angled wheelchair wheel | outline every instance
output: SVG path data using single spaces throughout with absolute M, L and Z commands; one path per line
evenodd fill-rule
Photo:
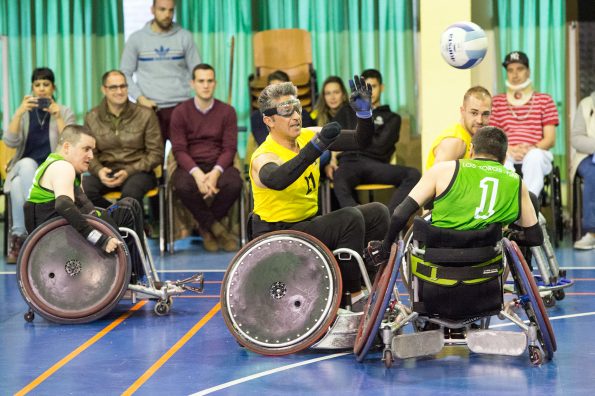
M 399 270 L 399 264 L 403 258 L 404 244 L 401 239 L 397 244 L 393 244 L 388 262 L 382 271 L 377 274 L 372 290 L 364 310 L 364 314 L 361 319 L 356 337 L 354 348 L 354 352 L 358 361 L 362 362 L 368 352 L 373 345 L 385 312 L 391 299 L 393 290 Z
M 504 238 L 503 241 L 506 252 L 507 259 L 510 264 L 510 269 L 516 284 L 517 291 L 523 307 L 531 323 L 534 323 L 537 327 L 537 337 L 545 354 L 546 360 L 551 360 L 557 348 L 555 337 L 547 312 L 538 290 L 537 286 L 530 270 L 516 243 Z
M 118 248 L 115 254 L 108 254 L 92 245 L 61 217 L 49 220 L 38 227 L 29 236 L 22 247 L 17 264 L 17 275 L 18 285 L 22 295 L 32 310 L 48 320 L 58 323 L 86 323 L 100 318 L 111 311 L 121 298 L 128 287 L 131 270 L 130 257 L 125 244 Z M 89 224 L 102 233 L 121 240 L 119 233 L 103 220 L 90 216 L 85 216 Z
M 317 239 L 302 232 L 288 230 L 269 233 L 256 238 L 244 246 L 232 260 L 224 277 L 221 292 L 222 315 L 229 330 L 239 343 L 251 351 L 267 355 L 284 355 L 294 353 L 307 348 L 323 336 L 336 317 L 342 294 L 342 282 L 339 267 L 331 251 Z

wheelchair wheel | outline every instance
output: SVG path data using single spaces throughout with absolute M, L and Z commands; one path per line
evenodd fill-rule
M 32 310 L 48 320 L 57 323 L 86 323 L 100 318 L 111 311 L 121 298 L 128 287 L 131 270 L 130 256 L 124 242 L 115 254 L 108 254 L 92 245 L 62 218 L 54 218 L 44 223 L 34 230 L 25 241 L 17 262 L 17 278 L 20 292 Z M 85 216 L 89 224 L 104 234 L 122 240 L 119 233 L 103 220 L 90 216 Z
M 503 241 L 505 247 L 507 260 L 510 264 L 510 269 L 514 279 L 520 300 L 529 320 L 537 326 L 537 338 L 545 354 L 545 360 L 551 360 L 557 348 L 555 337 L 548 315 L 532 275 L 516 243 L 504 238 Z
M 560 170 L 558 166 L 555 166 L 553 170 L 552 187 L 552 198 L 551 202 L 552 206 L 552 215 L 555 223 L 554 228 L 554 245 L 556 248 L 559 246 L 559 242 L 563 240 L 564 229 L 562 209 L 561 188 L 561 183 Z
M 355 355 L 358 362 L 362 362 L 368 352 L 373 345 L 375 339 L 378 332 L 386 310 L 391 299 L 393 290 L 399 270 L 399 264 L 403 257 L 404 245 L 402 240 L 397 244 L 393 244 L 388 262 L 382 271 L 377 274 L 372 290 L 364 310 L 364 314 L 361 319 L 355 341 L 354 350 Z
M 288 230 L 269 233 L 256 238 L 244 246 L 232 260 L 224 277 L 221 292 L 222 315 L 229 330 L 240 344 L 250 350 L 265 355 L 284 355 L 294 353 L 307 348 L 323 336 L 336 317 L 342 294 L 342 282 L 339 267 L 331 251 L 313 236 L 297 231 Z

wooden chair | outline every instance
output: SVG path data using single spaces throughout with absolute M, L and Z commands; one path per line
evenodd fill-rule
M 252 109 L 258 109 L 256 102 L 260 93 L 268 84 L 267 79 L 268 75 L 277 70 L 282 70 L 288 74 L 292 83 L 298 87 L 298 97 L 306 110 L 311 111 L 316 97 L 316 80 L 312 62 L 312 50 L 310 33 L 302 29 L 279 29 L 258 32 L 253 35 L 253 42 L 255 73 L 249 77 L 249 89 L 251 93 Z

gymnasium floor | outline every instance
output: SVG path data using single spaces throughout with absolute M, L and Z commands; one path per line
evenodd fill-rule
M 177 279 L 204 270 L 206 279 L 205 293 L 197 297 L 189 295 L 175 298 L 172 314 L 158 318 L 153 312 L 153 303 L 143 301 L 133 306 L 129 300 L 120 302 L 115 310 L 99 321 L 82 325 L 56 325 L 37 316 L 31 324 L 22 319 L 27 308 L 16 286 L 15 266 L 0 262 L 0 383 L 0 395 L 16 394 L 57 395 L 114 395 L 118 394 L 161 395 L 217 394 L 222 395 L 259 394 L 286 395 L 425 394 L 497 394 L 592 395 L 595 382 L 595 251 L 575 252 L 566 241 L 557 253 L 561 266 L 568 270 L 568 277 L 576 279 L 576 285 L 567 291 L 567 297 L 549 311 L 559 347 L 554 360 L 539 367 L 531 367 L 526 353 L 519 357 L 484 356 L 471 353 L 465 348 L 448 347 L 435 357 L 396 361 L 391 369 L 385 369 L 378 352 L 371 353 L 364 363 L 358 363 L 350 352 L 329 353 L 309 351 L 286 357 L 264 357 L 240 348 L 226 328 L 220 313 L 219 294 L 223 272 L 233 255 L 205 253 L 199 240 L 189 239 L 176 243 L 177 254 L 160 258 L 155 250 L 153 254 L 162 278 Z

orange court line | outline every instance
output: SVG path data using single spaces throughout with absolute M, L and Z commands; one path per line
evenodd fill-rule
M 208 313 L 185 334 L 163 355 L 148 369 L 127 389 L 121 395 L 132 395 L 137 390 L 165 363 L 186 343 L 219 311 L 221 307 L 220 303 L 217 303 Z
M 587 296 L 591 296 L 595 295 L 595 292 L 567 292 L 565 293 L 568 297 L 568 295 L 576 296 L 574 295 L 578 296 L 582 295 Z
M 129 317 L 133 312 L 138 310 L 147 303 L 147 300 L 143 300 L 134 305 L 129 311 L 123 314 L 91 338 L 77 348 L 51 367 L 30 383 L 15 394 L 15 396 L 25 395 L 26 394 L 35 388 L 53 374 L 85 350 L 91 346 Z

